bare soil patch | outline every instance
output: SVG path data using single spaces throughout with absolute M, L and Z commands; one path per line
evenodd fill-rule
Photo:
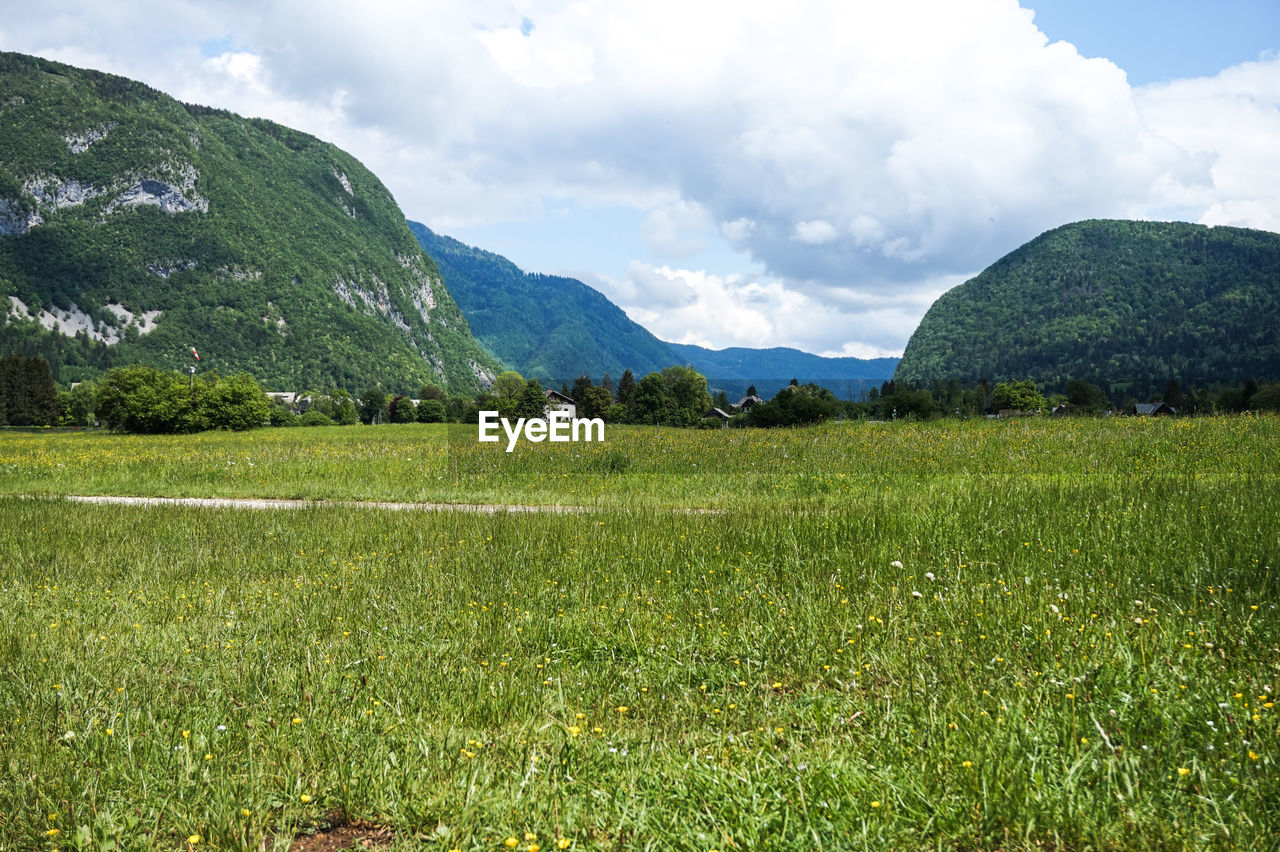
M 385 848 L 395 840 L 395 833 L 388 827 L 360 820 L 350 821 L 339 811 L 329 814 L 325 824 L 329 827 L 319 828 L 313 833 L 297 836 L 290 847 L 290 852 L 343 852 L 347 850 L 377 850 Z

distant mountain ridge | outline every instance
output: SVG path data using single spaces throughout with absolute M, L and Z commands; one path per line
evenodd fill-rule
M 136 81 L 13 53 L 0 53 L 0 350 L 45 355 L 63 383 L 85 378 L 113 365 L 140 362 L 174 370 L 192 362 L 190 347 L 201 352 L 201 369 L 245 370 L 276 389 L 363 389 L 377 382 L 390 391 L 410 391 L 429 381 L 459 393 L 475 392 L 492 380 L 497 364 L 479 347 L 430 258 L 418 247 L 387 187 L 349 154 L 316 138 L 273 123 L 179 102 Z
M 899 359 L 890 357 L 867 359 L 848 357 L 824 357 L 785 347 L 762 349 L 736 347 L 714 350 L 694 345 L 668 344 L 687 363 L 708 377 L 711 384 L 730 392 L 730 396 L 743 393 L 748 385 L 755 385 L 762 395 L 770 396 L 794 378 L 801 383 L 813 382 L 824 385 L 843 398 L 857 398 L 862 391 L 892 378 Z
M 1032 378 L 1044 387 L 1061 390 L 1071 378 L 1094 382 L 1110 395 L 1141 397 L 1160 392 L 1174 378 L 1184 387 L 1280 380 L 1280 234 L 1240 228 L 1171 222 L 1089 220 L 1049 230 L 994 263 L 977 276 L 947 292 L 933 304 L 910 339 L 895 375 L 897 381 L 926 383 L 952 379 L 969 382 Z
M 671 365 L 690 365 L 708 378 L 713 388 L 740 393 L 753 382 L 763 394 L 772 394 L 791 378 L 829 382 L 841 396 L 890 377 L 898 359 L 825 358 L 788 348 L 758 349 L 732 348 L 719 351 L 661 341 L 600 293 L 577 279 L 527 273 L 503 256 L 467 245 L 411 220 L 409 228 L 440 269 L 445 283 L 466 316 L 477 339 L 492 355 L 523 375 L 558 385 L 585 373 L 598 381 L 606 372 L 616 379 L 628 368 L 638 377 Z
M 559 385 L 585 373 L 599 380 L 606 372 L 616 379 L 627 368 L 639 376 L 679 362 L 669 346 L 636 323 L 598 291 L 575 279 L 527 273 L 501 255 L 475 248 L 412 221 L 407 225 L 424 250 L 434 259 L 450 292 L 467 318 L 477 339 L 492 355 L 524 376 Z

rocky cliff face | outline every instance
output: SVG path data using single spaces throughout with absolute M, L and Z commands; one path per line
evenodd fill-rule
M 58 334 L 83 342 L 77 351 L 48 346 L 72 373 L 134 361 L 181 368 L 191 345 L 222 371 L 246 369 L 278 388 L 362 388 L 375 383 L 394 391 L 408 391 L 428 381 L 464 394 L 489 384 L 498 366 L 476 343 L 432 262 L 414 241 L 395 202 L 381 182 L 348 154 L 318 139 L 268 122 L 183 104 L 134 81 L 15 54 L 0 54 L 0 244 L 0 305 L 5 308 L 0 345 Z

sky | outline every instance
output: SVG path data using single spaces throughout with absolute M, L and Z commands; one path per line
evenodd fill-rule
M 1087 218 L 1167 219 L 1280 231 L 1280 2 L 1265 0 L 940 0 L 757 2 L 753 0 L 472 0 L 468 2 L 284 0 L 0 1 L 0 48 L 137 78 L 180 99 L 270 119 L 315 134 L 349 151 L 384 180 L 407 217 L 465 242 L 505 255 L 528 271 L 574 276 L 597 288 L 661 339 L 716 348 L 789 346 L 824 355 L 897 356 L 933 300 L 1025 242 L 1053 227 Z

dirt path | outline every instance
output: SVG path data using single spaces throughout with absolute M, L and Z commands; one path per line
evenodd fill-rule
M 186 498 L 86 495 L 63 495 L 52 499 L 63 499 L 75 502 L 117 505 L 150 506 L 186 506 L 207 508 L 286 509 L 299 509 L 317 507 L 371 508 L 410 511 L 459 512 L 485 514 L 514 513 L 579 514 L 592 511 L 590 507 L 567 505 L 494 504 L 460 503 L 419 503 L 356 501 L 336 501 L 260 498 Z

